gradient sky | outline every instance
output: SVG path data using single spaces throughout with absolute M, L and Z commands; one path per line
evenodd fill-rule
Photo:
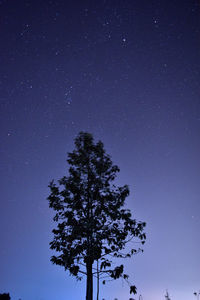
M 52 239 L 51 230 L 55 227 L 52 220 L 53 212 L 48 207 L 47 197 L 49 193 L 47 186 L 52 178 L 58 179 L 67 173 L 67 152 L 72 151 L 74 138 L 81 130 L 94 134 L 95 140 L 103 140 L 106 150 L 121 170 L 118 179 L 118 184 L 129 184 L 131 193 L 126 202 L 136 219 L 147 222 L 147 241 L 143 253 L 126 262 L 128 272 L 132 281 L 137 287 L 144 300 L 162 300 L 167 288 L 173 300 L 195 300 L 193 292 L 200 290 L 200 183 L 200 86 L 200 3 L 196 0 L 167 1 L 153 0 L 45 1 L 25 1 L 0 0 L 0 79 L 1 149 L 0 254 L 0 293 L 9 292 L 12 300 L 85 300 L 85 281 L 78 282 L 60 267 L 51 264 L 50 257 L 53 253 L 49 249 L 49 243 Z M 112 300 L 116 297 L 120 300 L 129 300 L 129 288 L 119 280 L 101 287 L 100 299 Z

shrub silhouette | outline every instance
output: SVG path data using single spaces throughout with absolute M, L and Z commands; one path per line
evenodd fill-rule
M 4 294 L 0 294 L 0 300 L 11 300 L 9 293 L 2 293 Z

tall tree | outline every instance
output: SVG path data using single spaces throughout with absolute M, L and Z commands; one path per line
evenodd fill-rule
M 57 228 L 53 229 L 54 239 L 50 244 L 50 248 L 59 252 L 58 256 L 52 256 L 51 261 L 55 264 L 62 266 L 79 280 L 81 280 L 83 275 L 87 275 L 86 300 L 93 300 L 93 276 L 100 278 L 105 283 L 106 278 L 115 279 L 122 277 L 128 282 L 128 275 L 124 273 L 124 267 L 122 264 L 112 269 L 112 258 L 122 258 L 131 257 L 142 249 L 131 249 L 127 252 L 123 254 L 126 244 L 137 237 L 142 244 L 146 238 L 144 231 L 145 222 L 136 222 L 136 220 L 131 218 L 131 214 L 130 210 L 124 208 L 125 200 L 129 194 L 129 190 L 128 186 L 118 187 L 113 183 L 119 170 L 118 166 L 113 165 L 110 156 L 105 153 L 103 142 L 100 141 L 95 144 L 92 135 L 86 132 L 80 132 L 75 141 L 75 148 L 73 152 L 68 154 L 69 174 L 58 181 L 58 186 L 52 181 L 49 185 L 51 192 L 48 198 L 49 206 L 56 211 L 54 220 L 57 224 Z M 130 284 L 130 293 L 136 293 L 136 287 Z M 98 269 L 93 266 L 99 265 Z

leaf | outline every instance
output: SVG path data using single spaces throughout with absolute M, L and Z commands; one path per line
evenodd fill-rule
M 137 293 L 137 289 L 136 286 L 130 286 L 130 295 L 131 293 L 136 294 Z
M 124 274 L 123 277 L 124 279 L 128 279 L 130 277 L 126 274 Z

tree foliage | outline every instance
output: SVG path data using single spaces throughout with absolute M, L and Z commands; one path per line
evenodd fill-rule
M 53 180 L 49 185 L 51 192 L 48 198 L 49 206 L 55 210 L 54 220 L 57 224 L 56 229 L 53 229 L 54 239 L 50 244 L 50 248 L 57 251 L 59 255 L 53 255 L 50 260 L 55 264 L 62 266 L 80 281 L 83 275 L 87 275 L 87 300 L 92 300 L 92 278 L 98 274 L 102 278 L 104 284 L 107 278 L 114 279 L 122 278 L 128 282 L 128 275 L 124 273 L 124 264 L 112 268 L 112 258 L 123 258 L 130 257 L 142 250 L 133 248 L 125 254 L 124 251 L 127 243 L 136 238 L 143 244 L 146 238 L 144 231 L 145 222 L 137 222 L 132 217 L 130 210 L 124 208 L 126 198 L 129 194 L 129 189 L 127 185 L 118 187 L 113 183 L 119 170 L 118 166 L 113 165 L 110 156 L 106 154 L 103 143 L 100 141 L 95 144 L 91 134 L 81 131 L 75 140 L 75 147 L 74 151 L 68 154 L 69 174 L 60 179 L 57 185 Z M 130 286 L 130 293 L 136 293 L 136 286 Z M 100 268 L 97 270 L 94 266 L 95 261 L 99 263 Z

